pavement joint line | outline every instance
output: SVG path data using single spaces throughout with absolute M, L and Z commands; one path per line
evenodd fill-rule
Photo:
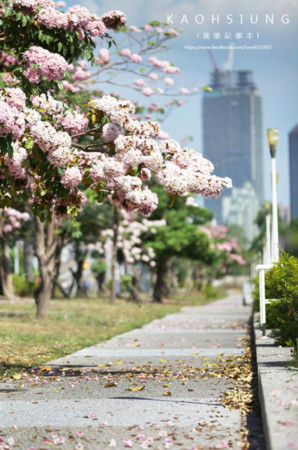
M 95 352 L 91 350 L 81 350 L 76 353 L 49 362 L 49 364 L 53 364 L 59 361 L 66 361 L 71 359 L 74 360 L 78 358 L 90 358 L 95 357 L 99 358 L 108 357 L 119 357 L 123 358 L 128 357 L 132 358 L 135 357 L 168 356 L 200 356 L 200 352 L 202 356 L 212 356 L 220 354 L 229 355 L 234 354 L 238 355 L 243 354 L 244 348 L 232 348 L 196 349 L 191 350 L 187 349 L 140 349 L 122 349 L 118 350 L 112 349 L 100 349 Z
M 181 334 L 202 333 L 221 334 L 219 333 L 227 334 L 225 333 L 238 334 L 236 333 L 242 334 L 247 333 L 247 330 L 243 328 L 241 329 L 226 328 L 218 329 L 219 328 L 213 329 L 212 328 L 206 329 L 202 329 L 204 328 L 199 329 L 177 330 L 175 328 L 169 329 L 143 328 L 139 328 L 141 329 L 136 329 L 129 332 L 126 334 L 137 334 L 141 332 L 148 333 L 148 334 L 152 333 L 162 333 L 166 334 L 170 333 Z

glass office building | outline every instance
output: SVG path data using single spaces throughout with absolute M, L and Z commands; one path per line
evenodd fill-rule
M 249 71 L 214 71 L 211 75 L 211 81 L 209 85 L 214 91 L 210 93 L 205 93 L 203 99 L 203 145 L 204 155 L 214 163 L 216 175 L 231 177 L 234 187 L 241 188 L 246 182 L 250 181 L 256 192 L 260 205 L 263 201 L 263 163 L 262 140 L 262 101 L 253 79 L 253 73 Z M 223 222 L 222 205 L 222 197 L 230 194 L 229 190 L 225 190 L 220 199 L 209 199 L 205 200 L 205 206 L 213 211 L 216 219 L 219 223 Z
M 294 128 L 289 134 L 289 153 L 290 175 L 290 199 L 291 219 L 298 218 L 298 123 Z

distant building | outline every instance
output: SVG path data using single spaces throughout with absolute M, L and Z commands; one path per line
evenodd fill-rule
M 289 134 L 289 153 L 290 175 L 290 200 L 291 218 L 298 218 L 298 123 Z
M 256 193 L 260 205 L 263 201 L 263 162 L 262 139 L 262 101 L 253 80 L 253 73 L 249 71 L 214 71 L 211 75 L 211 82 L 209 86 L 213 88 L 213 92 L 204 94 L 203 101 L 203 147 L 204 155 L 214 163 L 216 175 L 232 177 L 234 187 L 239 188 L 243 187 L 246 182 L 250 182 Z M 205 200 L 205 206 L 213 211 L 217 222 L 223 222 L 222 205 L 223 199 L 231 193 L 228 189 L 217 199 L 209 199 Z
M 243 187 L 239 188 L 234 188 L 230 196 L 225 196 L 222 200 L 222 218 L 224 223 L 228 225 L 236 225 L 242 228 L 245 238 L 249 244 L 258 233 L 257 225 L 254 222 L 259 209 L 259 201 L 254 188 L 251 182 L 245 182 Z

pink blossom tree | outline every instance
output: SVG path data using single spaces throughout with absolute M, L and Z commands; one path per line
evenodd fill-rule
M 228 227 L 223 225 L 217 225 L 207 224 L 199 227 L 199 230 L 207 235 L 210 241 L 210 260 L 212 267 L 205 266 L 205 270 L 208 276 L 212 278 L 221 277 L 229 273 L 237 266 L 244 266 L 246 262 L 241 254 L 241 249 L 238 244 L 237 239 L 229 237 L 228 231 L 229 231 Z
M 111 273 L 111 294 L 110 299 L 111 303 L 115 303 L 116 295 L 116 263 L 120 255 L 120 260 L 132 268 L 134 277 L 131 288 L 131 299 L 138 302 L 141 301 L 139 289 L 141 272 L 137 264 L 140 263 L 145 264 L 152 268 L 156 267 L 155 257 L 155 253 L 152 247 L 146 247 L 144 240 L 146 234 L 156 233 L 159 227 L 166 225 L 165 219 L 157 220 L 149 220 L 137 215 L 134 211 L 128 212 L 121 210 L 116 212 L 117 216 L 117 220 L 112 228 L 104 230 L 101 234 L 102 240 L 95 245 L 90 247 L 94 250 L 95 248 L 99 254 L 108 254 L 112 255 Z
M 85 70 L 84 61 L 95 62 L 94 51 L 96 37 L 112 42 L 106 29 L 119 29 L 126 24 L 125 15 L 118 11 L 111 11 L 98 17 L 79 5 L 71 7 L 65 12 L 58 10 L 53 0 L 1 0 L 0 61 L 0 138 L 1 158 L 0 181 L 0 207 L 10 206 L 13 197 L 30 202 L 32 211 L 36 216 L 37 243 L 36 251 L 39 262 L 42 281 L 36 299 L 38 318 L 45 318 L 54 280 L 55 254 L 57 243 L 55 227 L 64 215 L 75 214 L 86 200 L 84 190 L 88 188 L 96 193 L 99 203 L 106 195 L 112 205 L 120 206 L 127 211 L 135 210 L 146 216 L 150 215 L 158 205 L 157 195 L 149 189 L 148 182 L 153 175 L 172 198 L 191 192 L 208 196 L 218 196 L 224 187 L 231 187 L 231 180 L 213 175 L 213 164 L 191 148 L 182 148 L 172 139 L 159 142 L 160 128 L 158 122 L 137 120 L 135 106 L 129 101 L 108 95 L 88 101 L 88 114 L 66 101 L 59 100 L 59 92 L 70 64 L 82 59 L 76 71 Z M 172 65 L 163 63 L 167 75 L 173 72 Z M 130 58 L 135 65 L 139 58 L 135 56 Z

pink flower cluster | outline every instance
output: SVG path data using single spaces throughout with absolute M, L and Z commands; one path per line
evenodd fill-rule
M 135 112 L 134 106 L 129 102 L 116 99 L 110 96 L 104 96 L 98 100 L 91 100 L 89 105 L 91 109 L 106 116 L 111 122 L 103 127 L 103 136 L 106 142 L 114 142 L 116 154 L 114 165 L 108 157 L 102 156 L 94 165 L 89 173 L 95 182 L 103 181 L 107 176 L 109 189 L 114 190 L 114 194 L 109 197 L 111 202 L 123 205 L 128 211 L 137 208 L 147 216 L 157 205 L 155 196 L 141 183 L 150 179 L 151 171 L 155 172 L 159 182 L 163 184 L 166 191 L 172 196 L 180 196 L 185 195 L 189 192 L 214 197 L 220 194 L 224 186 L 231 187 L 231 180 L 220 178 L 211 174 L 214 168 L 211 162 L 204 158 L 194 150 L 190 148 L 181 149 L 180 144 L 173 140 L 164 140 L 160 146 L 155 139 L 160 135 L 160 128 L 158 123 L 150 121 L 144 122 L 136 120 L 130 116 Z M 139 171 L 138 183 L 135 177 L 130 176 L 131 169 L 135 170 L 136 167 Z
M 65 59 L 60 55 L 56 53 L 52 53 L 45 49 L 37 46 L 33 46 L 23 54 L 24 68 L 24 75 L 31 83 L 36 84 L 40 82 L 43 76 L 47 81 L 58 80 L 62 79 L 66 70 L 68 65 Z
M 79 5 L 75 5 L 71 7 L 64 13 L 55 9 L 54 5 L 48 4 L 37 14 L 37 20 L 48 29 L 59 29 L 74 30 L 78 32 L 81 40 L 89 36 L 93 38 L 104 35 L 107 28 L 112 29 L 117 29 L 126 24 L 126 18 L 125 14 L 119 11 L 111 11 L 105 14 L 101 17 L 90 13 L 88 9 Z
M 61 181 L 64 187 L 71 189 L 69 190 L 74 190 L 79 184 L 82 180 L 82 175 L 78 167 L 74 166 L 66 169 Z
M 209 225 L 207 226 L 200 226 L 199 230 L 207 235 L 211 242 L 210 247 L 211 249 L 219 252 L 226 255 L 226 259 L 224 267 L 226 272 L 228 269 L 228 262 L 234 261 L 240 265 L 245 265 L 246 262 L 239 253 L 241 250 L 235 238 L 229 239 L 227 237 L 228 228 L 223 225 Z
M 76 134 L 84 133 L 87 129 L 89 122 L 88 118 L 86 117 L 81 113 L 75 111 L 69 110 L 65 113 L 65 114 L 61 123 L 64 129 L 69 132 Z
M 115 124 L 112 123 L 108 123 L 104 125 L 102 131 L 102 138 L 107 142 L 114 142 L 117 138 L 118 136 L 123 135 L 124 135 L 124 129 Z
M 148 61 L 154 67 L 162 69 L 163 72 L 170 74 L 175 74 L 180 72 L 180 69 L 177 67 L 173 65 L 168 61 L 166 60 L 159 60 L 158 58 L 154 57 L 150 57 L 149 56 Z
M 94 109 L 95 111 L 99 111 L 108 117 L 111 122 L 122 127 L 129 122 L 130 118 L 130 114 L 134 114 L 135 110 L 134 105 L 130 102 L 126 100 L 118 100 L 114 97 L 106 95 L 101 98 L 97 100 L 92 100 L 89 104 L 90 108 Z
M 68 197 L 60 198 L 51 193 L 53 197 L 50 207 L 63 212 L 68 204 L 80 205 L 85 201 L 84 196 L 77 189 L 85 174 L 93 181 L 90 188 L 108 190 L 108 198 L 112 204 L 121 205 L 127 211 L 137 210 L 147 217 L 157 208 L 157 195 L 151 191 L 145 183 L 150 180 L 153 171 L 156 178 L 171 196 L 182 196 L 189 192 L 209 196 L 218 196 L 224 186 L 231 187 L 231 180 L 212 175 L 213 164 L 191 148 L 182 149 L 176 141 L 167 139 L 159 143 L 161 133 L 159 123 L 152 121 L 135 120 L 135 106 L 130 102 L 107 95 L 89 102 L 89 112 L 100 119 L 105 118 L 105 125 L 98 129 L 100 151 L 92 152 L 77 151 L 75 147 L 80 148 L 72 138 L 70 133 L 78 134 L 86 132 L 89 120 L 79 112 L 70 110 L 62 101 L 55 100 L 49 93 L 31 97 L 32 108 L 27 107 L 24 93 L 18 88 L 8 88 L 0 90 L 0 133 L 4 136 L 11 133 L 16 141 L 13 145 L 13 157 L 6 155 L 4 162 L 11 176 L 17 179 L 26 179 L 29 172 L 32 178 L 32 169 L 30 173 L 31 149 L 39 148 L 44 153 L 44 159 L 54 166 L 63 170 L 60 182 L 69 192 Z M 40 193 L 44 189 L 40 177 L 33 175 L 33 202 L 38 201 Z
M 36 109 L 41 115 L 47 119 L 50 119 L 53 123 L 54 128 L 58 129 L 62 126 L 66 131 L 77 134 L 78 133 L 82 133 L 86 131 L 88 127 L 89 121 L 87 117 L 86 118 L 84 114 L 68 109 L 66 105 L 62 101 L 58 101 L 53 98 L 50 93 L 46 94 L 42 94 L 38 96 L 31 96 L 30 100 Z
M 22 136 L 25 130 L 25 123 L 24 118 L 20 111 L 25 105 L 25 96 L 21 89 L 17 88 L 7 88 L 0 91 L 0 136 L 6 136 L 11 133 L 14 139 L 17 139 Z
M 19 5 L 29 10 L 34 11 L 39 7 L 46 8 L 55 7 L 55 5 L 53 1 L 51 0 L 15 0 L 14 4 Z
M 79 61 L 76 66 L 75 69 L 74 73 L 72 75 L 72 80 L 75 81 L 84 81 L 90 77 L 91 76 L 91 72 L 88 70 L 86 70 L 87 64 L 87 62 L 85 61 Z
M 233 260 L 239 265 L 245 265 L 246 263 L 247 262 L 243 259 L 241 255 L 236 254 L 232 254 L 231 253 L 230 258 Z
M 27 153 L 26 149 L 20 146 L 19 142 L 15 142 L 13 143 L 12 144 L 13 150 L 13 154 L 11 158 L 10 158 L 8 154 L 5 155 L 4 160 L 5 164 L 6 164 L 11 175 L 14 179 L 26 179 L 27 175 L 25 170 L 22 166 L 23 163 L 27 157 Z
M 106 33 L 106 29 L 118 29 L 125 25 L 127 19 L 126 18 L 125 14 L 120 11 L 109 11 L 101 17 L 90 13 L 88 9 L 79 5 L 75 5 L 69 8 L 66 12 L 58 11 L 55 7 L 64 5 L 55 4 L 52 0 L 15 0 L 11 5 L 12 8 L 20 6 L 27 9 L 27 12 L 31 14 L 40 24 L 49 29 L 60 29 L 77 31 L 81 40 L 89 36 L 93 39 Z
M 130 60 L 134 63 L 138 63 L 142 62 L 142 56 L 136 53 L 132 54 L 130 49 L 129 48 L 125 48 L 120 51 L 120 53 L 121 55 Z
M 109 63 L 110 61 L 110 55 L 109 50 L 105 48 L 101 48 L 99 52 L 99 58 L 97 59 L 97 63 L 102 66 Z
M 7 54 L 6 52 L 2 51 L 0 55 L 0 58 L 1 64 L 5 66 L 5 67 L 14 66 L 12 65 L 17 65 L 19 61 L 18 60 L 14 55 Z
M 222 225 L 210 225 L 208 226 L 202 226 L 198 229 L 201 229 L 199 230 L 207 234 L 209 238 L 221 239 L 225 239 L 228 231 L 228 229 L 226 226 Z
M 20 229 L 22 224 L 21 221 L 26 222 L 30 220 L 30 216 L 29 214 L 25 212 L 21 212 L 15 209 L 9 207 L 5 207 L 2 211 L 4 218 L 3 232 L 5 233 L 9 233 L 13 231 L 13 230 Z
M 212 163 L 192 148 L 187 148 L 181 149 L 178 143 L 172 140 L 165 140 L 161 146 L 162 153 L 168 155 L 160 179 L 166 191 L 173 196 L 180 196 L 185 195 L 189 192 L 195 194 L 200 194 L 206 197 L 217 197 L 222 191 L 223 187 L 232 188 L 232 181 L 228 178 L 221 178 L 211 174 L 214 168 Z

